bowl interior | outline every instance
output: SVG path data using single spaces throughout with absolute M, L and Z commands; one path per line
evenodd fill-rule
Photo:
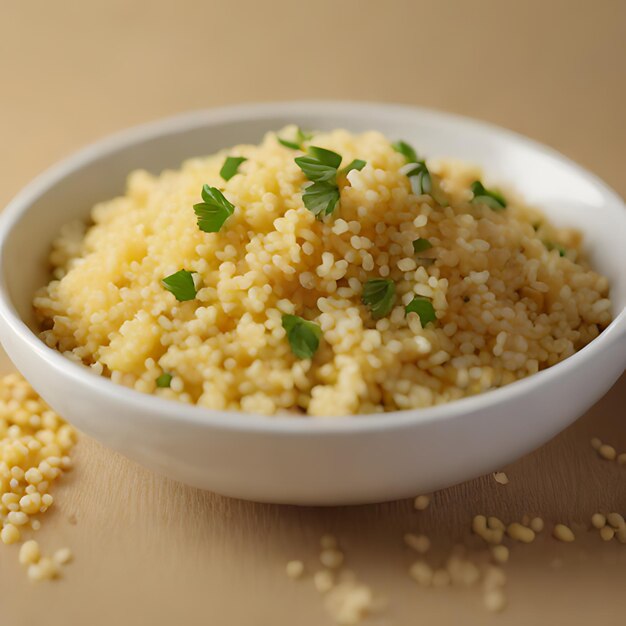
M 286 103 L 282 104 L 248 106 L 195 113 L 128 131 L 85 150 L 40 177 L 12 202 L 4 225 L 0 256 L 0 281 L 7 287 L 10 299 L 23 320 L 34 327 L 31 303 L 34 291 L 48 281 L 48 258 L 51 242 L 64 224 L 77 218 L 86 219 L 93 204 L 123 193 L 127 174 L 138 167 L 156 173 L 168 168 L 176 168 L 187 158 L 211 153 L 234 144 L 258 142 L 266 132 L 294 122 L 304 128 L 327 130 L 341 127 L 355 132 L 376 129 L 393 139 L 401 138 L 412 143 L 420 154 L 430 157 L 453 157 L 476 163 L 484 168 L 486 181 L 515 189 L 527 202 L 540 208 L 556 223 L 581 229 L 594 267 L 610 279 L 614 316 L 626 306 L 626 213 L 621 199 L 596 178 L 552 151 L 510 132 L 471 120 L 434 112 L 396 106 L 329 103 Z

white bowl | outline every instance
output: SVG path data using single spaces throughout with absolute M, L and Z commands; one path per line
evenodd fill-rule
M 508 131 L 475 121 L 421 109 L 389 105 L 322 102 L 304 102 L 238 106 L 184 115 L 124 132 L 86 149 L 43 174 L 16 197 L 0 216 L 0 338 L 12 361 L 51 406 L 81 430 L 128 457 L 182 482 L 228 495 L 260 501 L 301 504 L 346 504 L 389 500 L 431 491 L 496 469 L 545 442 L 580 416 L 609 389 L 626 367 L 626 212 L 622 200 L 599 179 L 550 149 Z M 123 192 L 126 175 L 136 167 L 155 171 L 175 167 L 188 157 L 208 154 L 240 142 L 257 142 L 266 131 L 291 123 L 314 129 L 380 130 L 392 139 L 401 138 L 413 143 L 422 155 L 458 157 L 484 166 L 488 178 L 517 188 L 529 202 L 540 207 L 556 222 L 582 229 L 594 266 L 611 279 L 614 321 L 596 340 L 560 364 L 498 390 L 432 408 L 329 420 L 275 418 L 207 410 L 164 400 L 118 386 L 46 347 L 34 330 L 31 307 L 34 290 L 45 283 L 50 242 L 63 224 L 76 218 L 86 218 L 93 204 Z

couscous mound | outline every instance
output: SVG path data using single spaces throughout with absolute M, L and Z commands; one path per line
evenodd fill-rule
M 260 145 L 240 145 L 211 157 L 190 159 L 179 169 L 154 176 L 142 170 L 131 173 L 125 195 L 95 206 L 91 225 L 70 224 L 60 233 L 52 252 L 53 279 L 34 299 L 45 342 L 115 382 L 145 392 L 209 408 L 267 414 L 294 413 L 327 416 L 400 410 L 431 406 L 505 385 L 562 361 L 594 339 L 611 320 L 608 279 L 590 269 L 581 250 L 581 236 L 574 231 L 553 228 L 538 211 L 524 206 L 514 194 L 488 190 L 477 169 L 453 161 L 421 161 L 407 143 L 393 143 L 377 131 L 354 135 L 344 130 L 308 135 L 292 127 L 267 135 Z

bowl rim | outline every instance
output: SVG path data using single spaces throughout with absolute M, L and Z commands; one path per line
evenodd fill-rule
M 23 214 L 27 213 L 34 201 L 74 171 L 104 156 L 124 149 L 138 142 L 169 135 L 206 125 L 218 125 L 229 121 L 261 119 L 281 115 L 350 113 L 353 117 L 370 117 L 374 115 L 418 115 L 426 120 L 455 124 L 497 134 L 518 145 L 522 145 L 566 166 L 595 187 L 610 202 L 622 207 L 626 220 L 626 206 L 620 196 L 597 176 L 552 148 L 505 128 L 466 116 L 409 105 L 353 101 L 306 100 L 296 101 L 252 103 L 191 111 L 121 130 L 86 146 L 48 168 L 29 183 L 12 199 L 0 214 L 0 318 L 16 338 L 48 365 L 78 385 L 85 386 L 96 394 L 108 395 L 138 410 L 151 413 L 153 418 L 226 430 L 295 435 L 353 434 L 357 432 L 378 432 L 452 419 L 513 400 L 540 386 L 545 386 L 601 352 L 614 341 L 626 341 L 626 306 L 622 309 L 604 331 L 578 352 L 551 367 L 499 388 L 430 407 L 371 414 L 359 414 L 336 417 L 295 418 L 290 416 L 268 416 L 237 411 L 214 410 L 140 392 L 113 382 L 72 361 L 44 343 L 21 318 L 9 297 L 2 258 L 8 238 Z

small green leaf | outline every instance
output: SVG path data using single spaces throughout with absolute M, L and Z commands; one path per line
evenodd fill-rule
M 549 241 L 547 241 L 543 243 L 545 246 L 549 251 L 556 250 L 558 251 L 560 257 L 565 257 L 566 255 L 566 248 L 560 244 Z
M 419 238 L 413 241 L 414 252 L 417 253 L 423 252 L 433 247 L 428 239 L 423 238 Z
M 360 171 L 365 167 L 366 161 L 359 159 L 354 159 L 349 165 L 341 169 L 340 174 L 346 175 L 352 170 L 356 170 Z
M 301 146 L 297 143 L 286 140 L 281 138 L 277 138 L 279 143 L 285 147 L 293 150 L 297 150 L 301 149 Z
M 175 296 L 177 300 L 181 302 L 188 301 L 195 299 L 197 292 L 194 282 L 192 272 L 185 270 L 181 270 L 161 280 L 162 281 L 162 285 Z
M 335 209 L 340 197 L 340 193 L 337 186 L 328 182 L 316 182 L 306 188 L 303 194 L 303 201 L 306 208 L 317 216 L 328 215 L 332 213 Z
M 418 161 L 417 153 L 413 147 L 409 144 L 401 140 L 399 140 L 392 144 L 393 149 L 401 154 L 405 156 L 407 163 L 416 162 Z
M 396 287 L 392 280 L 384 279 L 373 279 L 366 282 L 363 288 L 362 297 L 362 302 L 369 307 L 373 319 L 379 319 L 389 314 L 395 302 Z
M 342 157 L 335 152 L 314 146 L 310 146 L 308 150 L 310 155 L 296 158 L 295 161 L 308 179 L 314 182 L 330 182 L 335 183 L 337 174 L 337 169 L 341 163 Z
M 435 311 L 431 301 L 427 298 L 422 296 L 416 295 L 410 303 L 404 307 L 407 315 L 412 312 L 417 313 L 420 318 L 422 327 L 424 327 L 430 322 L 435 322 L 437 318 L 436 317 Z
M 298 316 L 286 314 L 282 316 L 282 326 L 286 331 L 288 340 L 292 351 L 295 356 L 301 359 L 308 359 L 312 358 L 318 348 L 322 334 L 321 328 L 315 323 L 305 320 Z
M 432 181 L 430 173 L 424 161 L 420 161 L 416 163 L 416 167 L 412 169 L 407 173 L 411 186 L 412 190 L 415 195 L 421 195 L 430 193 L 432 189 Z
M 156 384 L 158 388 L 169 388 L 173 377 L 170 373 L 164 372 L 156 379 Z
M 220 176 L 226 181 L 230 180 L 233 176 L 237 174 L 240 165 L 247 160 L 245 157 L 238 157 L 228 156 L 225 161 L 220 171 Z
M 473 202 L 480 202 L 485 204 L 491 208 L 492 210 L 499 211 L 506 208 L 507 204 L 505 199 L 499 191 L 486 189 L 480 181 L 474 181 L 471 185 L 471 190 L 474 195 Z
M 204 202 L 197 204 L 193 207 L 198 219 L 198 226 L 203 232 L 212 233 L 219 231 L 228 217 L 233 214 L 235 206 L 227 200 L 219 189 L 204 184 L 202 192 L 202 197 Z
M 337 170 L 336 168 L 322 163 L 318 160 L 310 156 L 306 156 L 296 158 L 295 161 L 308 179 L 314 182 L 328 182 L 334 184 L 336 180 Z
M 280 144 L 290 149 L 297 150 L 303 150 L 303 144 L 311 139 L 313 135 L 310 133 L 302 131 L 298 126 L 296 129 L 296 137 L 294 141 L 290 141 L 279 137 L 277 139 Z

